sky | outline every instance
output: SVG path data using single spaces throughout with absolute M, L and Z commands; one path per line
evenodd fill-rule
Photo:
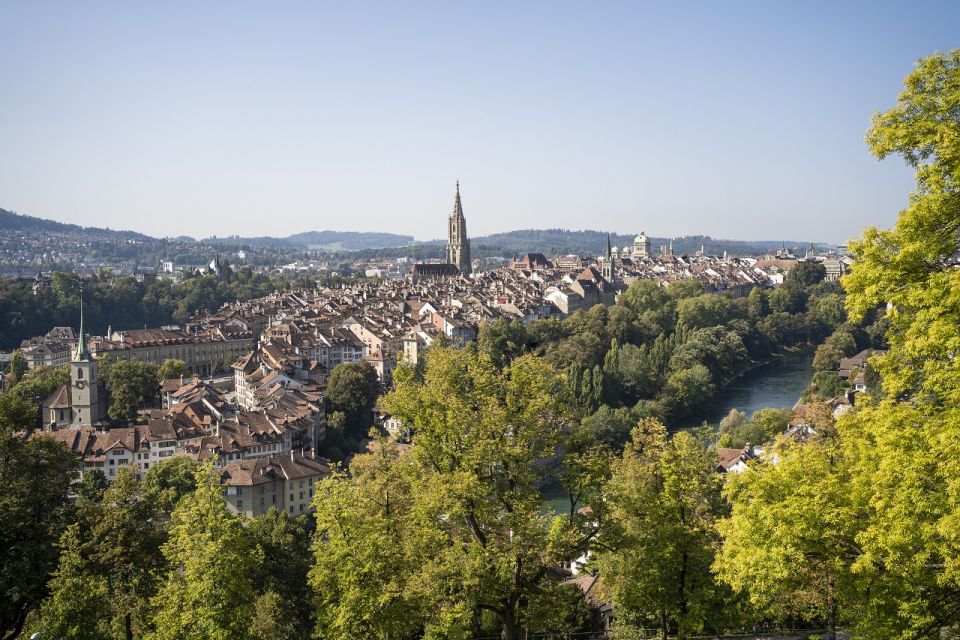
M 459 2 L 61 2 L 0 0 L 0 207 L 39 217 L 165 236 L 282 235 L 320 229 L 396 232 L 425 240 L 444 236 L 458 178 L 470 236 L 527 228 L 596 229 L 661 237 L 704 234 L 719 238 L 844 242 L 869 225 L 891 226 L 913 185 L 912 171 L 898 158 L 876 161 L 863 143 L 871 114 L 892 106 L 917 58 L 960 46 L 960 2 Z

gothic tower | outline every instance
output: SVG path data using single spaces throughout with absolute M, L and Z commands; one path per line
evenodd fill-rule
M 98 366 L 96 360 L 91 357 L 84 331 L 82 290 L 81 289 L 80 310 L 80 327 L 77 348 L 71 360 L 71 402 L 73 423 L 79 425 L 92 424 L 100 419 L 99 411 L 100 405 L 98 395 Z
M 463 213 L 459 189 L 459 183 L 457 180 L 454 207 L 448 221 L 448 235 L 447 262 L 458 267 L 462 276 L 469 276 L 471 272 L 470 242 L 467 236 L 465 217 Z
M 614 281 L 614 264 L 610 236 L 608 232 L 607 237 L 607 243 L 606 250 L 602 267 L 602 277 L 608 282 L 612 284 Z

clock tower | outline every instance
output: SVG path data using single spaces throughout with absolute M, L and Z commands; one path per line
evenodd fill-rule
M 76 425 L 87 425 L 92 424 L 100 419 L 99 411 L 100 407 L 99 394 L 98 366 L 96 360 L 91 356 L 84 331 L 82 289 L 81 289 L 80 312 L 80 326 L 77 349 L 73 355 L 70 366 L 71 378 L 71 394 L 72 422 Z

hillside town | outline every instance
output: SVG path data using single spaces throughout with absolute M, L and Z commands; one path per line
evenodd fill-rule
M 801 258 L 787 253 L 756 258 L 674 255 L 669 247 L 655 254 L 645 233 L 639 234 L 632 245 L 619 248 L 608 244 L 603 255 L 591 257 L 527 254 L 497 269 L 473 270 L 459 183 L 448 223 L 447 262 L 414 263 L 405 278 L 385 278 L 331 287 L 279 291 L 263 298 L 227 304 L 214 312 L 199 313 L 183 326 L 108 331 L 103 335 L 88 335 L 82 321 L 78 333 L 69 327 L 53 327 L 48 334 L 24 341 L 20 349 L 31 369 L 69 364 L 71 380 L 43 402 L 43 429 L 66 444 L 82 461 L 84 471 L 101 470 L 110 481 L 125 464 L 135 467 L 139 477 L 158 461 L 174 455 L 213 461 L 222 469 L 232 509 L 257 515 L 272 505 L 295 514 L 310 508 L 311 485 L 330 468 L 316 453 L 327 429 L 324 398 L 328 375 L 339 364 L 364 361 L 371 365 L 383 390 L 389 388 L 398 363 L 417 363 L 426 349 L 438 341 L 462 346 L 476 339 L 481 327 L 501 319 L 529 324 L 541 319 L 562 318 L 597 305 L 610 306 L 633 281 L 648 280 L 661 287 L 683 280 L 698 281 L 707 292 L 743 298 L 754 288 L 777 288 L 792 268 L 805 261 L 824 264 L 827 281 L 835 281 L 850 267 L 849 257 L 819 257 L 811 250 Z M 107 418 L 108 391 L 98 373 L 99 363 L 126 360 L 160 365 L 169 360 L 183 361 L 191 375 L 163 381 L 161 407 L 142 407 L 140 424 L 117 427 Z M 401 429 L 378 413 L 379 426 L 397 434 Z M 292 492 L 274 490 L 285 482 L 302 485 Z M 216 276 L 222 267 L 216 257 L 206 269 Z M 258 499 L 243 498 L 255 485 Z

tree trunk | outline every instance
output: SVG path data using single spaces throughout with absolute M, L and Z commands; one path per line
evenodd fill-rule
M 660 624 L 661 640 L 668 640 L 668 624 L 667 617 L 665 609 L 662 609 L 660 613 Z
M 520 630 L 516 622 L 514 611 L 510 610 L 507 610 L 502 617 L 502 627 L 501 640 L 520 640 Z
M 837 606 L 834 591 L 834 579 L 832 575 L 828 579 L 828 600 L 827 623 L 827 640 L 836 640 L 836 628 Z
M 124 617 L 125 633 L 126 640 L 133 640 L 134 636 L 132 630 L 132 617 L 131 613 L 127 612 Z

